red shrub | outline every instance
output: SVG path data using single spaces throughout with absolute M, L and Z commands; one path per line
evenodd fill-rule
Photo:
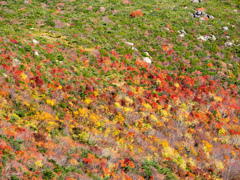
M 132 18 L 137 16 L 138 17 L 143 16 L 143 13 L 139 11 L 135 11 L 131 13 L 130 14 L 130 15 Z

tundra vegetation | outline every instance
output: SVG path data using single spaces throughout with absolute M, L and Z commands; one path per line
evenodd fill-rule
M 160 179 L 235 180 L 240 179 L 240 88 L 240 48 L 239 44 L 240 30 L 240 2 L 236 0 L 206 0 L 200 1 L 180 0 L 33 0 L 2 0 L 0 4 L 0 179 L 23 180 L 29 179 L 64 180 L 91 179 L 98 180 L 117 179 L 127 180 Z

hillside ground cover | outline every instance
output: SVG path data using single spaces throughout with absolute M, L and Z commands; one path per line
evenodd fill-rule
M 6 0 L 0 2 L 0 179 L 55 179 L 59 180 L 90 179 L 140 179 L 196 179 L 235 180 L 240 179 L 240 88 L 240 30 L 240 3 L 236 0 L 205 0 L 201 2 L 191 2 L 191 0 L 125 0 L 121 1 L 117 0 Z

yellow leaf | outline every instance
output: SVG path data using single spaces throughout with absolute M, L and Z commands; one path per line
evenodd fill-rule
M 25 80 L 27 78 L 27 74 L 26 76 L 23 72 L 21 75 L 21 78 Z
M 43 165 L 41 161 L 42 160 L 37 160 L 39 161 L 35 161 L 35 165 L 39 167 L 42 167 Z
M 70 160 L 70 163 L 73 165 L 78 165 L 78 161 L 77 160 L 73 158 L 73 159 Z

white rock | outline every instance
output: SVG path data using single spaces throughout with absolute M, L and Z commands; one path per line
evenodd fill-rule
M 144 57 L 143 60 L 148 63 L 151 64 L 152 61 L 151 60 L 149 57 Z
M 196 39 L 206 41 L 207 39 L 205 37 L 201 36 Z
M 138 49 L 134 47 L 132 47 L 133 50 L 138 51 Z
M 182 33 L 184 35 L 188 34 L 183 30 L 179 31 L 178 32 L 178 33 Z M 182 37 L 181 34 L 180 36 Z
M 63 62 L 58 60 L 55 61 L 58 63 L 63 64 Z
M 30 29 L 34 29 L 32 26 Z
M 233 42 L 226 42 L 225 45 L 225 47 L 230 47 L 234 45 Z
M 226 36 L 227 39 L 231 38 L 229 37 L 231 36 Z
M 223 30 L 227 31 L 228 29 L 228 27 L 226 26 L 222 28 Z
M 181 34 L 178 36 L 183 37 L 185 36 L 185 34 Z
M 214 40 L 215 42 L 216 38 L 213 34 L 212 36 L 212 40 Z
M 188 34 L 183 30 L 180 31 L 184 34 Z
M 37 56 L 39 56 L 38 52 L 36 50 L 34 54 Z
M 22 64 L 20 63 L 22 62 L 17 59 L 13 59 L 13 61 L 17 64 Z
M 208 17 L 211 19 L 215 19 L 215 17 L 211 15 Z
M 33 40 L 34 45 L 35 44 L 39 44 L 39 41 L 38 41 L 34 39 Z
M 1 73 L 5 76 L 3 77 L 7 77 L 7 76 L 5 73 Z
M 202 21 L 206 20 L 202 17 L 199 19 Z
M 237 13 L 239 11 L 236 9 L 232 11 L 236 12 L 234 13 Z
M 135 45 L 133 43 L 129 42 L 125 42 L 127 45 L 131 46 Z
M 205 38 L 207 40 L 208 40 L 212 37 L 206 35 Z
M 187 6 L 183 8 L 185 9 L 189 8 L 187 7 Z
M 149 57 L 150 56 L 148 52 L 144 52 L 145 56 L 145 57 Z

